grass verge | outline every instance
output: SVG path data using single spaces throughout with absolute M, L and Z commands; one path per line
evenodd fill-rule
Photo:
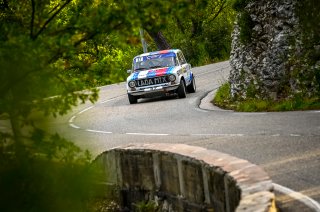
M 219 107 L 224 109 L 233 110 L 241 112 L 246 112 L 277 111 L 284 111 L 307 110 L 313 110 L 320 109 L 320 98 L 306 98 L 301 95 L 297 95 L 290 99 L 280 100 L 276 101 L 270 100 L 255 99 L 249 98 L 245 100 L 239 101 L 232 99 L 230 92 L 230 84 L 225 82 L 218 90 L 212 102 L 215 105 Z

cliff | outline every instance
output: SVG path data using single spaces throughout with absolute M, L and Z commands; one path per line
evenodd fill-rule
M 230 59 L 230 63 L 232 68 L 229 79 L 231 86 L 231 95 L 236 99 L 258 98 L 263 99 L 281 99 L 293 97 L 299 95 L 311 98 L 320 96 L 320 17 L 319 13 L 320 7 L 317 0 L 238 0 L 234 7 L 239 12 L 232 36 L 232 49 Z

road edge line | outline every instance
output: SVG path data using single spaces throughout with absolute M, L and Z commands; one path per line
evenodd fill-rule
M 277 191 L 281 193 L 285 194 L 298 201 L 312 209 L 313 209 L 317 212 L 320 212 L 320 205 L 318 202 L 311 198 L 301 193 L 295 191 L 288 188 L 275 183 L 273 183 L 275 191 Z

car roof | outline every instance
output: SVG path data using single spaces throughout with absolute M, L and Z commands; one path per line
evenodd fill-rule
M 175 53 L 177 53 L 181 50 L 177 49 L 170 49 L 166 50 L 163 50 L 151 52 L 144 53 L 136 56 L 136 57 L 147 56 L 159 54 L 164 54 L 172 52 Z

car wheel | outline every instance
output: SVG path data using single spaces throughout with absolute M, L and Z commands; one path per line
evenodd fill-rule
M 177 90 L 177 93 L 179 98 L 185 98 L 186 97 L 186 93 L 185 84 L 183 80 L 181 80 L 180 84 Z
M 137 102 L 137 100 L 138 98 L 130 94 L 128 94 L 129 103 L 132 104 L 138 103 Z
M 187 91 L 190 93 L 195 93 L 196 92 L 196 88 L 195 79 L 194 76 L 189 86 L 187 86 Z

